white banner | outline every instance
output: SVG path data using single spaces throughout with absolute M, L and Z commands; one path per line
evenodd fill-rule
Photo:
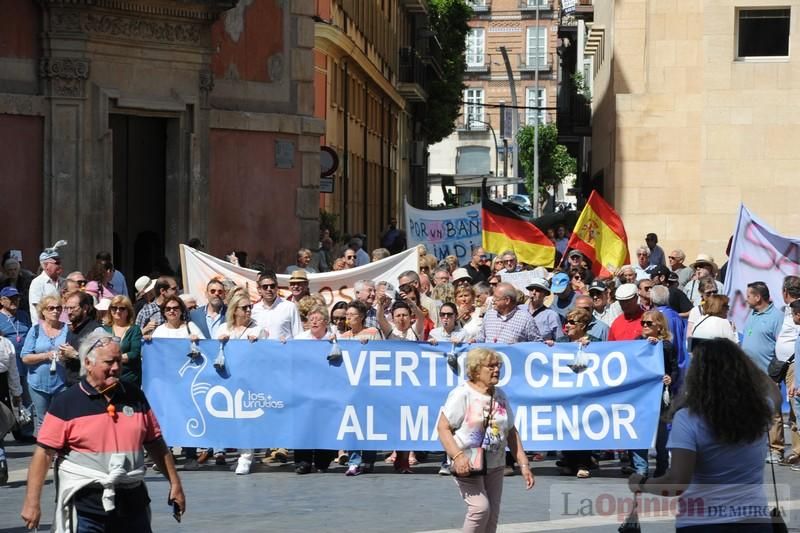
M 325 299 L 329 306 L 341 300 L 348 301 L 354 299 L 353 288 L 356 281 L 367 279 L 377 282 L 384 281 L 391 283 L 393 287 L 398 287 L 398 276 L 405 271 L 418 271 L 418 254 L 416 246 L 400 253 L 370 264 L 346 270 L 308 275 L 310 292 L 320 293 Z M 230 279 L 240 286 L 247 289 L 253 302 L 260 299 L 257 289 L 258 271 L 240 267 L 232 264 L 227 261 L 199 251 L 182 244 L 180 250 L 184 287 L 184 291 L 195 296 L 199 305 L 205 305 L 206 284 L 212 279 Z M 278 284 L 282 296 L 289 296 L 288 285 L 289 275 L 278 274 Z
M 745 206 L 741 204 L 725 278 L 725 290 L 731 301 L 731 318 L 739 331 L 744 331 L 744 325 L 749 309 L 745 300 L 747 284 L 756 281 L 763 281 L 769 288 L 771 297 L 777 308 L 783 308 L 782 287 L 784 277 L 788 275 L 800 275 L 800 239 L 782 236 L 752 214 Z
M 422 210 L 414 208 L 406 201 L 405 208 L 408 247 L 420 244 L 425 245 L 429 254 L 433 255 L 440 261 L 448 255 L 455 255 L 458 259 L 459 265 L 466 265 L 470 260 L 473 248 L 482 246 L 482 239 L 481 204 L 466 207 L 440 210 Z

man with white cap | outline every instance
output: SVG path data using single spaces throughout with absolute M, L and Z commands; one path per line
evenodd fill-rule
M 53 247 L 45 249 L 39 256 L 40 265 L 43 271 L 31 282 L 28 296 L 30 317 L 38 317 L 37 306 L 44 296 L 50 295 L 59 296 L 59 289 L 62 282 L 61 276 L 63 269 L 59 253 L 58 248 L 67 244 L 66 241 L 58 241 Z
M 529 301 L 527 309 L 533 318 L 540 337 L 537 341 L 552 340 L 559 336 L 559 331 L 561 327 L 561 322 L 559 314 L 544 305 L 544 300 L 550 293 L 550 284 L 545 278 L 533 278 L 526 287 L 529 292 Z
M 617 317 L 612 324 L 609 331 L 608 340 L 611 341 L 634 340 L 640 338 L 642 333 L 642 327 L 640 322 L 643 312 L 638 302 L 638 290 L 636 284 L 626 283 L 617 288 L 615 295 L 617 300 L 622 308 L 623 314 Z

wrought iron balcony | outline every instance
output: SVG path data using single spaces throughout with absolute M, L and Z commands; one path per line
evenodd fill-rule
M 427 66 L 418 55 L 415 49 L 408 47 L 400 48 L 398 79 L 398 92 L 406 99 L 413 102 L 423 102 L 427 101 L 427 93 L 425 89 L 427 82 Z

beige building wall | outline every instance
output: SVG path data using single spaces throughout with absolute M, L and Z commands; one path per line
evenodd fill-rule
M 604 175 L 604 194 L 624 219 L 631 249 L 643 243 L 646 232 L 657 232 L 663 249 L 683 248 L 690 259 L 700 252 L 712 254 L 721 265 L 728 239 L 733 232 L 740 202 L 783 234 L 800 235 L 800 213 L 796 201 L 800 196 L 800 152 L 793 137 L 800 127 L 800 41 L 797 36 L 800 1 L 790 0 L 780 4 L 791 8 L 789 57 L 742 61 L 736 59 L 736 7 L 776 6 L 774 2 L 759 0 L 617 0 L 613 2 L 595 2 L 594 22 L 588 33 L 585 51 L 594 61 L 593 94 L 593 141 L 592 176 Z

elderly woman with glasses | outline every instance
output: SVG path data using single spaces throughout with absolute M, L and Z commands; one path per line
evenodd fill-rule
M 365 343 L 371 340 L 379 340 L 382 338 L 378 329 L 374 327 L 366 327 L 365 322 L 368 311 L 367 305 L 359 300 L 355 300 L 346 304 L 345 315 L 347 331 L 337 334 L 338 338 L 346 340 L 358 340 Z
M 591 342 L 598 342 L 602 340 L 589 334 L 588 329 L 593 317 L 588 309 L 576 308 L 566 313 L 565 334 L 554 341 L 550 340 L 544 341 L 548 346 L 552 346 L 556 343 L 579 343 L 582 347 Z M 579 451 L 563 451 L 563 458 L 556 463 L 562 475 L 574 475 L 578 478 L 587 478 L 591 477 L 590 468 L 594 467 L 590 451 Z
M 104 328 L 107 332 L 120 339 L 120 350 L 122 354 L 122 366 L 120 378 L 121 382 L 131 384 L 141 388 L 142 380 L 141 351 L 142 335 L 141 329 L 134 322 L 135 317 L 133 306 L 129 298 L 123 295 L 116 295 L 110 302 L 108 312 L 105 318 Z
M 302 449 L 296 449 L 295 454 L 295 473 L 301 475 L 307 474 L 316 471 L 326 472 L 331 463 L 337 456 L 336 450 Z M 312 308 L 308 313 L 307 317 L 309 328 L 294 339 L 300 340 L 329 341 L 336 336 L 329 330 L 328 313 L 326 306 L 321 305 Z
M 22 361 L 27 367 L 27 380 L 30 394 L 34 408 L 34 431 L 36 435 L 55 395 L 65 389 L 66 373 L 64 363 L 67 357 L 63 348 L 67 345 L 68 326 L 59 319 L 63 308 L 59 296 L 45 295 L 37 305 L 39 322 L 28 331 L 21 353 Z
M 447 455 L 451 460 L 454 479 L 467 506 L 467 510 L 462 531 L 489 533 L 496 532 L 500 509 L 506 446 L 517 456 L 527 490 L 534 486 L 534 476 L 530 469 L 527 457 L 514 424 L 514 417 L 509 400 L 504 392 L 498 386 L 502 364 L 500 354 L 487 348 L 476 348 L 469 351 L 466 357 L 466 367 L 467 381 L 453 389 L 449 394 L 437 422 L 438 435 Z M 485 474 L 470 476 L 470 457 L 476 449 L 482 449 Z

